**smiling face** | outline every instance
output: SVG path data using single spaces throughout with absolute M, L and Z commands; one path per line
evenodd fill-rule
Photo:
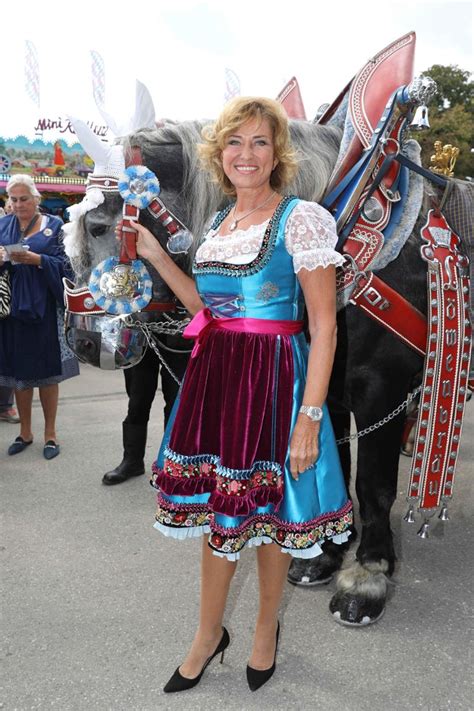
M 267 118 L 255 118 L 247 121 L 237 128 L 235 132 L 227 136 L 224 147 L 221 153 L 223 170 L 237 191 L 248 189 L 255 190 L 269 185 L 271 173 L 277 164 L 274 153 L 273 131 Z
M 31 195 L 30 191 L 26 185 L 16 184 L 9 191 L 9 200 L 11 204 L 13 213 L 17 216 L 21 223 L 27 223 L 32 220 L 37 210 L 38 199 Z

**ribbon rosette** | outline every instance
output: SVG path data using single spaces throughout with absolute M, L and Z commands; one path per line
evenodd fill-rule
M 158 180 L 154 173 L 143 165 L 131 165 L 120 176 L 118 184 L 118 189 L 124 201 L 140 209 L 145 209 L 160 193 L 160 185 Z
M 92 270 L 89 285 L 89 289 L 96 304 L 110 314 L 121 315 L 134 313 L 145 308 L 152 298 L 152 280 L 144 264 L 139 260 L 133 260 L 130 265 L 121 265 L 116 257 L 112 256 L 103 261 Z

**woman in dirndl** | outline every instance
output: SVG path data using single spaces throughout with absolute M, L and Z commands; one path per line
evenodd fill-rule
M 288 121 L 280 104 L 268 99 L 239 97 L 227 104 L 217 121 L 203 131 L 202 162 L 227 194 L 235 199 L 230 206 L 218 213 L 197 251 L 193 267 L 195 281 L 182 272 L 146 228 L 138 224 L 137 252 L 150 261 L 194 317 L 184 334 L 196 341 L 183 384 L 154 467 L 153 482 L 159 493 L 155 527 L 166 535 L 182 539 L 203 535 L 200 621 L 191 648 L 164 688 L 164 692 L 176 692 L 196 686 L 209 662 L 229 645 L 229 634 L 222 624 L 229 587 L 242 549 L 256 546 L 260 598 L 253 645 L 246 672 L 251 691 L 261 687 L 274 673 L 279 631 L 278 611 L 291 557 L 310 558 L 320 554 L 323 541 L 346 542 L 352 521 L 352 508 L 346 492 L 334 436 L 325 402 L 336 343 L 335 268 L 343 259 L 334 249 L 337 239 L 334 218 L 320 206 L 283 193 L 297 172 L 297 160 L 290 141 Z M 305 308 L 310 336 L 309 346 L 302 327 Z

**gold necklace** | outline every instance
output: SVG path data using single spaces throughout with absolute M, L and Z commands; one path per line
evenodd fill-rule
M 269 203 L 275 193 L 273 190 L 269 197 L 262 203 L 245 214 L 236 220 L 235 215 L 235 207 L 236 207 L 235 203 L 232 212 L 234 218 L 229 227 L 229 229 L 232 233 L 235 230 L 240 222 L 252 214 L 256 211 L 264 207 L 268 203 Z

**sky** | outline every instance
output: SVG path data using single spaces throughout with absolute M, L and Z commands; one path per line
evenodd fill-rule
M 133 114 L 136 78 L 147 86 L 153 98 L 157 118 L 164 117 L 178 120 L 216 117 L 224 103 L 225 69 L 230 67 L 240 79 L 240 94 L 275 97 L 292 76 L 297 76 L 308 118 L 312 120 L 320 104 L 332 101 L 370 57 L 407 32 L 414 30 L 417 34 L 415 73 L 425 70 L 433 64 L 453 64 L 473 72 L 472 37 L 472 2 L 453 0 L 372 0 L 368 1 L 264 0 L 174 0 L 132 4 L 108 0 L 86 0 L 72 4 L 51 0 L 46 3 L 37 3 L 27 0 L 2 37 L 4 89 L 0 114 L 0 136 L 9 137 L 30 132 L 39 117 L 64 118 L 70 113 L 85 120 L 103 123 L 93 100 L 90 49 L 102 55 L 105 69 L 105 107 L 122 124 Z M 39 109 L 25 91 L 25 39 L 36 46 L 40 78 Z

